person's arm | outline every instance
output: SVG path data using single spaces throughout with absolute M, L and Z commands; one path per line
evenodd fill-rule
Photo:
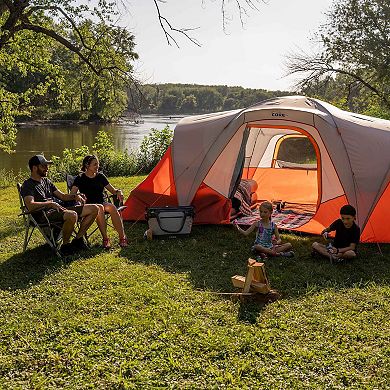
M 105 187 L 108 191 L 114 195 L 116 195 L 120 202 L 123 202 L 123 197 L 124 199 L 123 193 L 121 189 L 117 189 L 113 187 L 109 182 Z
M 350 250 L 351 250 L 355 251 L 356 249 L 356 244 L 354 243 L 350 243 L 348 247 L 342 248 L 338 248 L 338 253 L 342 254 Z
M 247 236 L 257 227 L 258 227 L 258 223 L 256 222 L 254 222 L 249 228 L 245 230 L 241 229 L 239 225 L 237 224 L 235 225 L 237 230 L 244 235 Z
M 323 230 L 321 233 L 321 235 L 325 235 L 323 234 L 328 233 L 332 231 L 336 230 L 335 223 L 336 225 L 337 220 L 335 220 L 331 225 L 324 229 Z
M 80 195 L 82 194 L 77 193 L 77 191 L 72 193 L 66 194 L 61 191 L 57 189 L 57 190 L 53 192 L 53 195 L 59 199 L 63 201 L 74 201 L 79 202 L 83 204 L 85 203 L 85 200 L 83 196 Z M 72 188 L 73 191 L 73 188 L 78 188 L 74 186 Z
M 274 228 L 274 233 L 276 241 L 276 244 L 279 245 L 280 245 L 282 241 L 279 234 L 278 229 L 275 223 Z
M 356 244 L 354 243 L 349 243 L 351 244 L 347 247 L 341 248 L 332 248 L 332 253 L 337 257 L 342 257 L 342 255 L 346 252 L 350 250 L 356 251 Z
M 324 235 L 325 233 L 329 233 L 330 231 L 328 226 L 327 228 L 323 229 L 321 233 L 321 235 Z
M 44 209 L 48 210 L 50 209 L 54 209 L 58 211 L 65 210 L 62 206 L 55 202 L 51 200 L 49 200 L 41 202 L 37 202 L 35 201 L 33 196 L 25 196 L 24 199 L 25 204 L 29 212 L 33 212 L 43 208 Z

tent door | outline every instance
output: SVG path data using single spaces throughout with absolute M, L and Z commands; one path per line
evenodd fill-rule
M 232 175 L 232 178 L 229 189 L 229 198 L 231 199 L 235 193 L 239 184 L 241 179 L 244 166 L 245 158 L 246 146 L 248 139 L 250 131 L 250 127 L 246 127 L 243 133 L 242 141 L 241 144 L 237 158 L 236 164 Z

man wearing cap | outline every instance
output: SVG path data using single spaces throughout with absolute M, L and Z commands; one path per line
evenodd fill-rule
M 54 163 L 41 155 L 36 155 L 31 157 L 28 164 L 31 171 L 31 175 L 29 179 L 25 180 L 21 189 L 21 193 L 24 199 L 26 206 L 31 213 L 43 207 L 48 210 L 48 217 L 50 221 L 56 221 L 63 222 L 62 233 L 63 242 L 61 246 L 60 251 L 64 256 L 72 254 L 79 250 L 86 248 L 83 237 L 96 218 L 98 211 L 98 206 L 94 204 L 84 205 L 85 200 L 82 194 L 66 194 L 60 191 L 47 177 L 48 165 Z M 79 230 L 76 236 L 70 244 L 70 239 L 75 225 L 79 217 L 82 218 Z M 60 205 L 59 201 L 72 201 L 79 202 L 80 205 L 66 208 Z M 38 220 L 43 218 L 43 214 L 37 211 L 35 216 Z

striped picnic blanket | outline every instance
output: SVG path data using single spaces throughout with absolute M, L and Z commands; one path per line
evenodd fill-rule
M 274 210 L 272 217 L 272 221 L 281 229 L 291 229 L 299 227 L 303 225 L 309 221 L 313 217 L 313 213 L 298 213 L 291 210 L 283 210 L 280 212 Z M 249 226 L 254 222 L 260 219 L 258 210 L 254 210 L 250 216 L 244 216 L 236 220 L 236 223 L 240 225 L 245 225 Z

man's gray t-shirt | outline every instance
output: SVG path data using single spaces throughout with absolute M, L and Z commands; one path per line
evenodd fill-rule
M 37 181 L 31 178 L 27 179 L 23 184 L 21 188 L 21 193 L 23 198 L 27 196 L 32 196 L 36 202 L 43 202 L 53 198 L 53 192 L 57 191 L 57 187 L 52 183 L 50 179 L 43 177 L 41 181 Z

